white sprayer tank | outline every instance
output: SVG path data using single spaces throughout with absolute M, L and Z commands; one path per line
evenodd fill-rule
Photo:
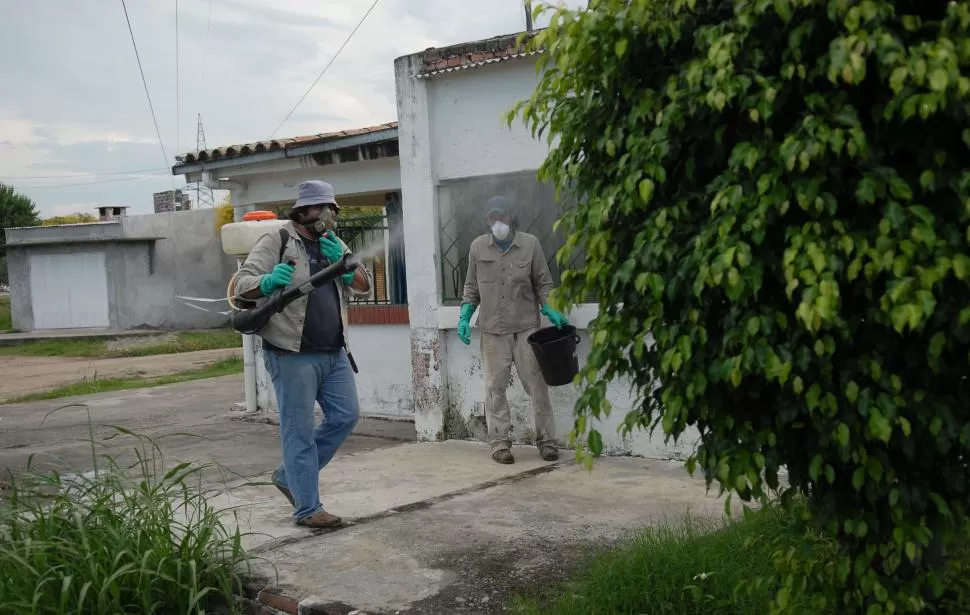
M 240 258 L 245 258 L 255 245 L 259 238 L 268 233 L 274 233 L 287 224 L 287 220 L 277 219 L 246 220 L 239 222 L 228 223 L 221 227 L 221 237 L 222 247 L 225 253 Z

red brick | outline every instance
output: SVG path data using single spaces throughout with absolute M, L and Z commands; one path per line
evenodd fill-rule
M 348 314 L 349 322 L 353 325 L 398 324 L 409 324 L 408 308 L 407 305 L 358 305 L 349 307 Z

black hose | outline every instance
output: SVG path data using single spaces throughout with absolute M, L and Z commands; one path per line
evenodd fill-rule
M 263 328 L 274 314 L 282 312 L 285 307 L 299 298 L 308 294 L 317 288 L 334 280 L 340 276 L 355 270 L 358 263 L 352 258 L 352 254 L 348 252 L 338 261 L 313 275 L 305 281 L 297 285 L 292 285 L 274 292 L 264 304 L 249 309 L 236 311 L 229 316 L 232 328 L 244 334 L 254 334 Z

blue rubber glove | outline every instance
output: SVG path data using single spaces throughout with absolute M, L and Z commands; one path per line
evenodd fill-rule
M 570 324 L 564 315 L 550 307 L 547 303 L 541 308 L 540 312 L 548 318 L 549 320 L 556 328 L 560 329 Z
M 279 263 L 274 268 L 270 274 L 266 274 L 260 279 L 259 288 L 261 292 L 264 296 L 269 296 L 279 288 L 283 288 L 291 284 L 295 268 L 287 263 Z
M 342 257 L 344 253 L 344 249 L 336 237 L 331 231 L 327 231 L 319 240 L 323 255 L 329 260 L 331 264 L 338 262 Z M 355 272 L 353 271 L 341 276 L 342 281 L 347 285 L 353 284 Z
M 458 335 L 462 342 L 469 346 L 471 340 L 470 321 L 472 316 L 476 310 L 476 306 L 471 304 L 463 304 L 461 307 L 461 312 L 458 329 Z

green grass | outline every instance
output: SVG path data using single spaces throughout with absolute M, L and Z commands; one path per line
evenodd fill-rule
M 207 332 L 186 332 L 178 333 L 175 341 L 159 344 L 137 345 L 138 337 L 126 338 L 134 343 L 128 347 L 112 348 L 112 340 L 102 338 L 77 338 L 44 340 L 0 347 L 0 355 L 15 356 L 69 357 L 86 358 L 112 358 L 145 356 L 241 347 L 242 339 L 240 333 L 230 330 L 222 330 Z
M 760 615 L 768 612 L 775 550 L 798 546 L 802 537 L 811 536 L 811 556 L 822 561 L 830 560 L 836 553 L 836 543 L 810 530 L 795 511 L 787 513 L 775 504 L 729 523 L 689 520 L 686 524 L 660 526 L 643 532 L 627 544 L 599 555 L 569 583 L 553 587 L 546 587 L 512 598 L 510 611 L 518 615 Z M 970 593 L 970 548 L 958 547 L 945 570 L 947 596 L 943 603 L 949 613 L 970 613 L 966 598 Z M 803 595 L 794 603 L 792 612 L 819 615 L 835 615 L 808 608 Z
M 793 542 L 801 530 L 795 517 L 772 508 L 749 514 L 749 518 L 728 524 L 706 521 L 689 520 L 681 525 L 664 525 L 644 531 L 630 543 L 596 557 L 577 579 L 563 586 L 544 589 L 530 596 L 520 596 L 513 600 L 512 612 L 522 615 L 580 615 L 613 614 L 666 615 L 758 615 L 765 612 L 769 596 L 749 592 L 734 592 L 741 583 L 772 573 L 772 538 L 791 536 Z
M 158 614 L 216 612 L 236 612 L 232 597 L 238 582 L 238 570 L 247 560 L 238 530 L 225 523 L 224 511 L 213 508 L 216 492 L 202 487 L 201 474 L 207 467 L 185 463 L 167 467 L 156 442 L 116 427 L 116 435 L 137 438 L 134 464 L 124 466 L 108 455 L 96 455 L 97 445 L 91 435 L 93 472 L 81 476 L 28 472 L 12 479 L 0 511 L 0 615 L 40 615 L 124 613 Z
M 23 402 L 56 399 L 73 396 L 143 388 L 172 384 L 241 373 L 243 369 L 243 362 L 241 358 L 234 357 L 215 362 L 203 369 L 180 372 L 160 377 L 148 378 L 131 377 L 127 378 L 102 379 L 98 378 L 86 379 L 80 382 L 46 391 L 9 399 L 0 403 L 0 405 Z
M 9 294 L 5 296 L 0 296 L 0 332 L 12 331 L 12 319 L 11 314 L 10 299 Z

